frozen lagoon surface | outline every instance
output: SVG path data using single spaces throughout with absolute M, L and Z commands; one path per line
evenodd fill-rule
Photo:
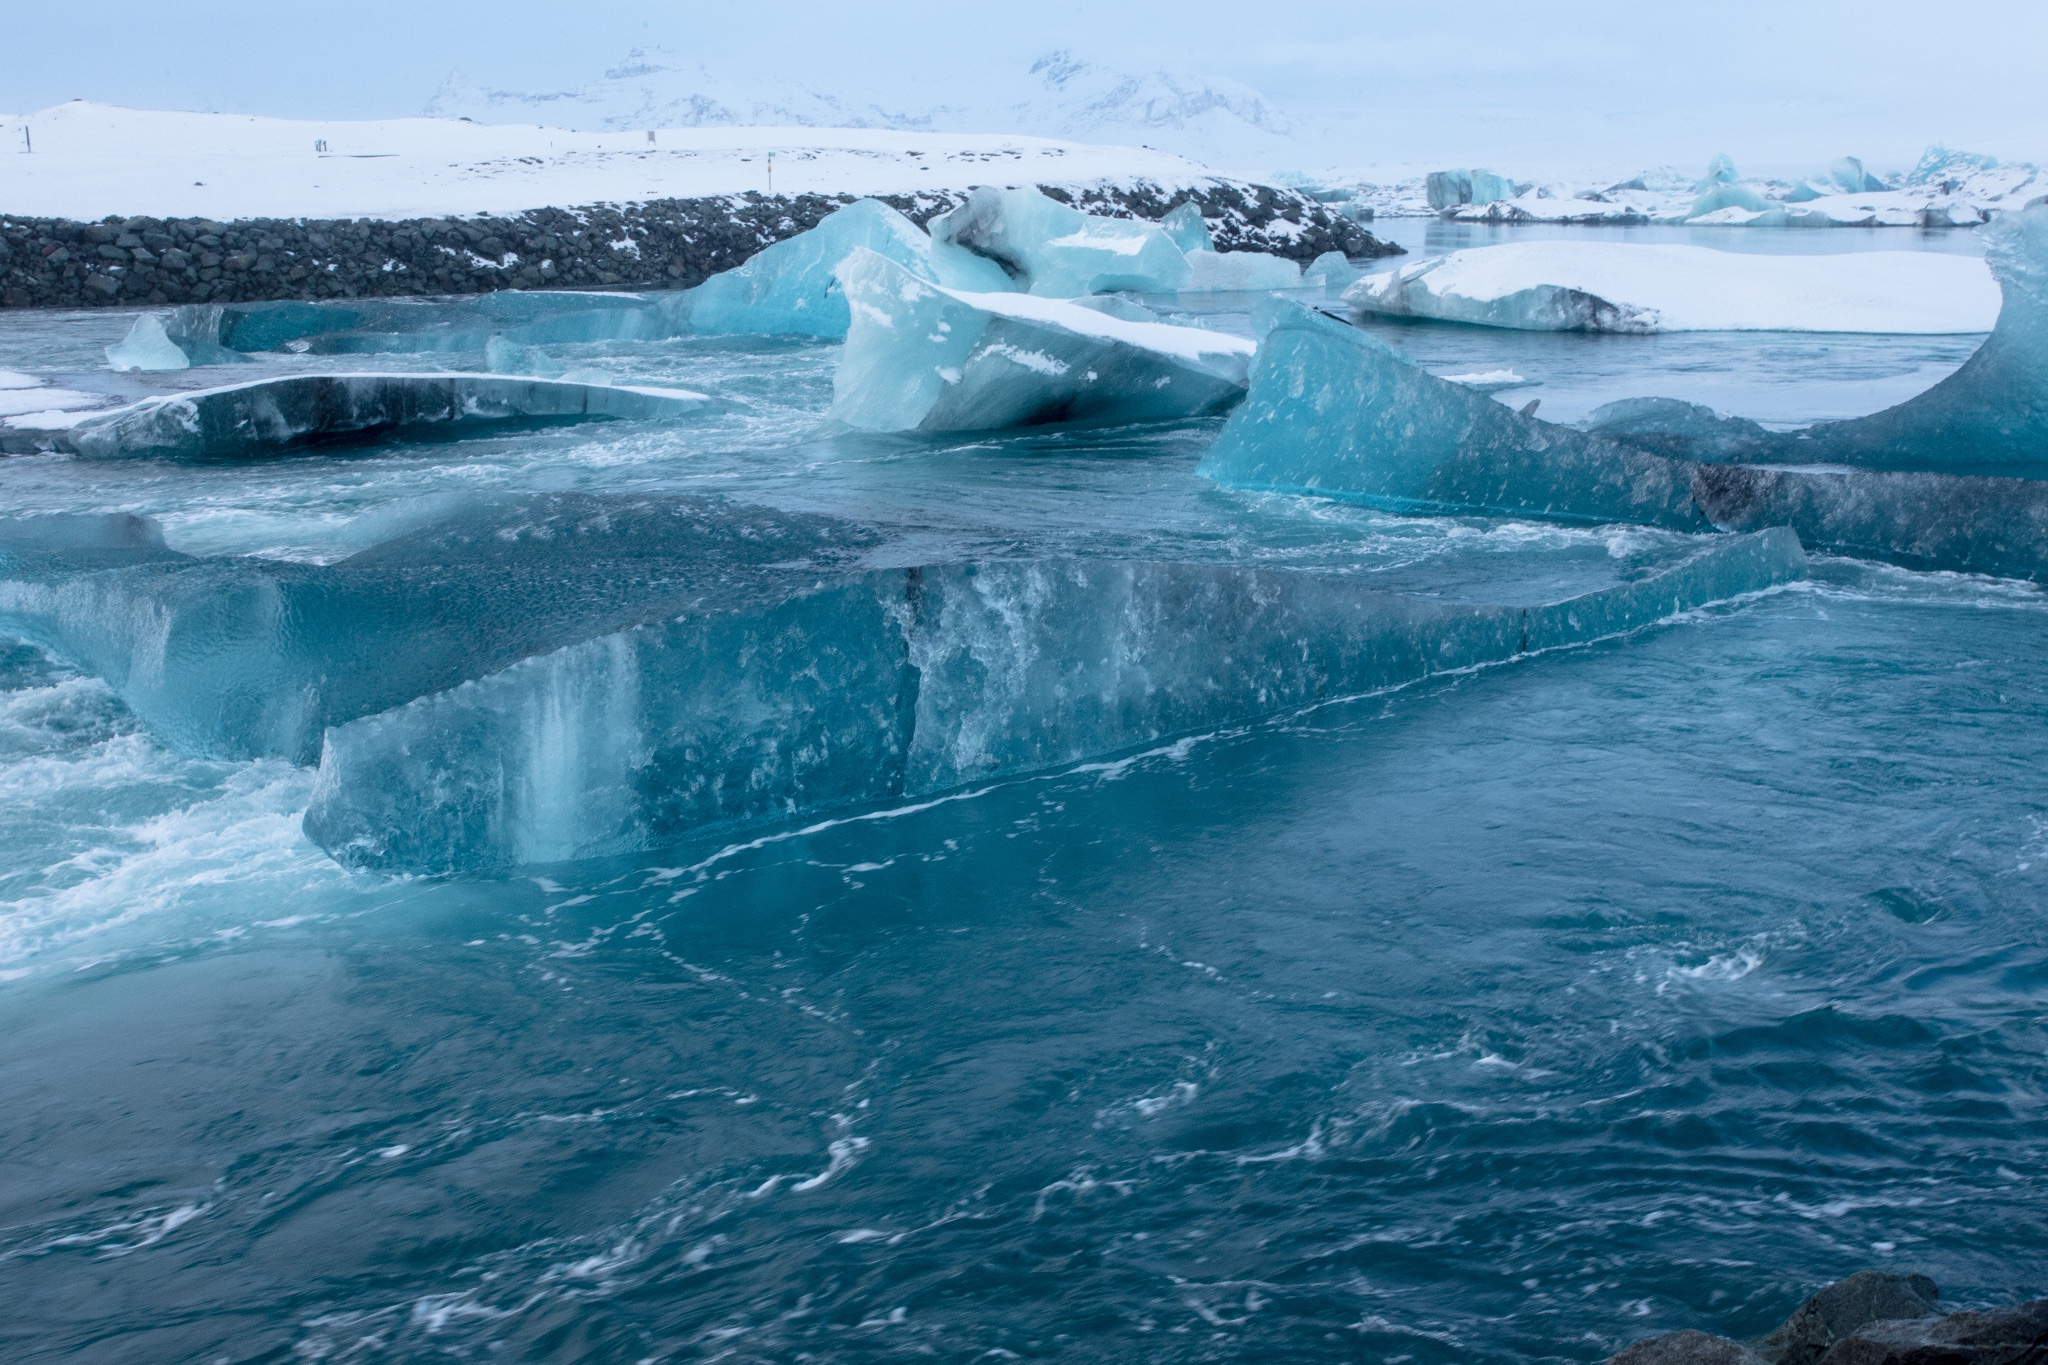
M 437 881 L 344 870 L 301 832 L 315 776 L 281 758 L 194 757 L 157 741 L 103 683 L 26 644 L 0 643 L 0 1247 L 10 1285 L 5 1354 L 32 1359 L 898 1359 L 1590 1361 L 1657 1329 L 1762 1332 L 1823 1282 L 1866 1266 L 1930 1273 L 1957 1307 L 2031 1296 L 2048 1270 L 2041 898 L 2048 879 L 2048 599 L 2030 585 L 1815 558 L 1809 580 L 1626 636 L 1046 771 L 680 841 L 652 852 Z M 674 426 L 616 423 L 233 464 L 0 460 L 6 513 L 136 511 L 224 575 L 333 564 L 494 493 L 721 494 L 746 507 L 857 522 L 863 571 L 951 561 L 1121 557 L 1320 573 L 1457 603 L 1551 603 L 1679 562 L 1695 544 L 1677 533 L 1422 517 L 1220 489 L 1192 473 L 1221 420 L 964 437 L 851 435 L 828 428 L 835 344 L 691 338 L 544 348 L 568 369 L 718 397 L 719 410 Z M 1438 373 L 1519 373 L 1500 400 L 1567 421 L 1615 398 L 1661 393 L 1788 425 L 1873 410 L 1926 388 L 1967 358 L 1973 337 L 1559 336 L 1392 322 L 1372 330 Z M 334 368 L 337 357 L 265 355 L 238 369 L 116 376 L 103 363 L 130 316 L 0 313 L 0 367 L 59 390 L 130 395 Z M 1147 304 L 1243 331 L 1250 298 L 1192 294 Z M 1839 231 L 1780 240 L 1898 250 L 1919 233 Z M 372 356 L 360 368 L 476 368 L 472 358 Z

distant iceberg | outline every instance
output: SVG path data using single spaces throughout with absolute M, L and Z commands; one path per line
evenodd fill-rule
M 1523 330 L 1618 332 L 1750 330 L 1946 334 L 1990 331 L 2000 312 L 2000 290 L 1982 260 L 1934 251 L 1766 255 L 1678 245 L 1545 241 L 1466 249 L 1366 277 L 1347 290 L 1344 301 L 1359 314 L 1428 318 Z
M 348 866 L 425 873 L 476 871 L 649 849 L 705 831 L 926 794 L 1038 770 L 1457 669 L 1598 639 L 1805 575 L 1797 539 L 1783 531 L 1718 541 L 1664 572 L 1545 607 L 1469 605 L 1370 590 L 1354 577 L 1217 565 L 1090 560 L 934 565 L 861 574 L 807 588 L 779 601 L 717 608 L 583 642 L 327 732 L 306 833 Z
M 1130 321 L 1076 303 L 1011 293 L 969 293 L 933 285 L 877 253 L 857 249 L 839 268 L 853 322 L 836 374 L 833 416 L 851 426 L 870 431 L 982 430 L 1056 422 L 1132 422 L 1177 419 L 1225 410 L 1240 398 L 1253 343 L 1243 338 L 1161 323 Z
M 594 420 L 667 421 L 717 408 L 710 396 L 688 390 L 597 385 L 483 374 L 412 373 L 285 376 L 154 398 L 87 419 L 70 428 L 63 441 L 73 453 L 94 458 L 243 459 L 350 441 L 419 439 Z

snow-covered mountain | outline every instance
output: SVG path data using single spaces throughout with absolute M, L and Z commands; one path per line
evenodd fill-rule
M 1149 146 L 1230 170 L 1261 172 L 1294 163 L 1295 121 L 1259 91 L 1241 83 L 1164 69 L 1135 73 L 1104 67 L 1062 50 L 1049 53 L 969 100 L 912 107 L 782 79 L 737 81 L 716 75 L 706 66 L 658 49 L 636 49 L 594 83 L 558 91 L 532 92 L 492 89 L 453 73 L 423 112 L 433 116 L 470 118 L 486 123 L 531 122 L 591 131 L 714 126 L 846 127 L 938 132 L 1012 133 Z

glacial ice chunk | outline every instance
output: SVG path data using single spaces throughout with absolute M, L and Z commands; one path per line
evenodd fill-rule
M 173 371 L 191 368 L 192 361 L 167 334 L 163 322 L 157 315 L 145 313 L 138 316 L 124 340 L 104 349 L 109 363 L 115 371 Z
M 1019 290 L 1044 297 L 1064 298 L 1113 291 L 1170 292 L 1183 288 L 1189 276 L 1185 254 L 1158 225 L 1138 220 L 1093 216 L 1057 202 L 1034 189 L 998 189 L 986 186 L 975 189 L 963 205 L 929 223 L 935 266 L 952 250 L 962 250 L 997 264 Z
M 1160 227 L 1184 253 L 1215 251 L 1214 240 L 1197 203 L 1191 200 L 1182 203 L 1167 213 L 1159 222 Z
M 1834 189 L 1841 193 L 1854 194 L 1873 192 L 1887 192 L 1892 188 L 1875 176 L 1868 173 L 1860 159 L 1853 156 L 1843 156 L 1830 167 L 1828 178 Z
M 518 375 L 549 379 L 561 378 L 566 372 L 566 368 L 542 350 L 514 342 L 502 336 L 491 336 L 484 346 L 485 366 L 490 373 L 500 375 Z
M 1687 217 L 1696 218 L 1730 209 L 1736 209 L 1751 213 L 1770 212 L 1778 207 L 1750 187 L 1739 184 L 1712 184 L 1702 191 L 1695 200 Z
M 1751 330 L 1944 334 L 1990 331 L 2000 311 L 1999 286 L 1984 263 L 1970 257 L 1930 252 L 1764 255 L 1685 246 L 1549 241 L 1465 249 L 1365 277 L 1345 292 L 1344 300 L 1356 313 L 1427 318 L 1522 330 L 1620 332 Z
M 1301 284 L 1305 287 L 1318 288 L 1340 292 L 1358 281 L 1365 274 L 1341 252 L 1332 251 L 1320 254 L 1302 273 Z
M 1181 287 L 1187 292 L 1255 291 L 1298 288 L 1302 282 L 1302 269 L 1296 262 L 1276 255 L 1254 252 L 1191 251 L 1185 254 L 1189 269 L 1188 282 Z
M 833 415 L 850 426 L 869 431 L 982 430 L 1057 422 L 1134 422 L 1176 419 L 1224 410 L 1240 398 L 1253 342 L 1195 328 L 1123 320 L 1074 303 L 1011 293 L 969 293 L 932 285 L 876 253 L 858 250 L 839 266 L 853 321 L 835 378 Z
M 1353 577 L 1192 564 L 1073 560 L 931 566 L 861 574 L 778 601 L 646 625 L 555 652 L 329 731 L 305 831 L 345 864 L 396 871 L 472 871 L 653 848 L 701 831 L 934 792 L 1046 768 L 1536 650 L 1586 642 L 1804 575 L 1797 539 L 1780 532 L 1718 542 L 1668 571 L 1546 607 L 1463 605 L 1370 590 Z
M 741 265 L 711 277 L 688 293 L 686 309 L 690 330 L 702 334 L 801 335 L 837 340 L 845 337 L 850 316 L 833 271 L 856 247 L 873 251 L 921 277 L 935 280 L 930 237 L 905 216 L 877 200 L 865 199 L 832 212 L 810 230 L 768 246 Z
M 1795 432 L 1776 432 L 1667 399 L 1637 399 L 1594 413 L 1591 425 L 1608 435 L 1659 452 L 1697 460 L 1766 462 L 2048 480 L 2048 205 L 2010 214 L 1982 230 L 1989 270 L 2003 296 L 1994 331 L 1961 368 L 1925 392 L 1891 408 L 1859 418 L 1819 423 Z
M 330 565 L 239 558 L 195 558 L 164 550 L 154 527 L 135 519 L 36 519 L 0 524 L 0 628 L 33 640 L 106 681 L 164 744 L 182 753 L 313 762 L 325 727 L 392 707 L 548 651 L 647 621 L 783 595 L 866 552 L 879 538 L 871 530 L 833 518 L 780 513 L 709 498 L 560 494 L 484 500 Z
M 1720 153 L 1711 159 L 1705 176 L 1693 186 L 1695 192 L 1705 192 L 1716 186 L 1736 184 L 1740 178 L 1730 157 L 1725 153 Z
M 445 438 L 458 435 L 594 420 L 669 421 L 717 408 L 705 394 L 680 389 L 617 387 L 477 374 L 416 373 L 285 376 L 149 399 L 78 423 L 64 437 L 73 453 L 98 458 L 236 459 L 271 455 L 339 442 Z
M 1515 194 L 1515 186 L 1505 178 L 1485 169 L 1455 169 L 1429 173 L 1425 182 L 1425 195 L 1430 208 L 1439 212 L 1451 211 L 1464 206 L 1481 206 L 1513 198 Z
M 683 291 L 644 294 L 510 290 L 471 296 L 424 299 L 395 298 L 184 306 L 173 311 L 165 330 L 196 365 L 222 363 L 253 353 L 287 350 L 312 354 L 477 353 L 495 335 L 524 345 L 554 345 L 616 340 L 655 340 L 679 335 L 687 329 Z
M 1250 391 L 1198 468 L 1227 486 L 1355 500 L 1397 511 L 1535 517 L 1568 522 L 1621 522 L 1690 530 L 1792 527 L 1807 547 L 1928 567 L 2048 580 L 2048 480 L 1893 473 L 1838 467 L 1770 468 L 1673 458 L 1657 451 L 1687 439 L 1686 422 L 1651 407 L 1635 415 L 1667 428 L 1644 439 L 1547 423 L 1409 365 L 1376 339 L 1290 301 L 1272 298 L 1263 305 L 1265 338 L 1250 370 Z M 1714 413 L 1713 439 L 1740 440 Z
M 1938 143 L 1930 145 L 1905 179 L 1905 185 L 1914 187 L 1940 183 L 1945 180 L 1960 180 L 1999 167 L 1998 159 L 1992 156 L 1956 151 Z

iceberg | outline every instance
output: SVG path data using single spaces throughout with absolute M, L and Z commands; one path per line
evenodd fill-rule
M 116 371 L 175 371 L 191 368 L 192 360 L 168 335 L 161 319 L 152 313 L 139 315 L 123 342 L 104 348 L 109 364 Z
M 873 531 L 835 518 L 781 513 L 708 498 L 561 494 L 481 501 L 331 565 L 235 558 L 195 558 L 166 550 L 154 527 L 138 518 L 36 518 L 0 524 L 0 628 L 32 640 L 105 680 L 163 743 L 180 753 L 229 758 L 281 757 L 303 765 L 317 759 L 323 730 L 570 644 L 651 620 L 748 601 L 845 566 L 877 543 Z
M 1364 272 L 1354 265 L 1340 252 L 1333 251 L 1320 254 L 1302 273 L 1301 286 L 1341 292 L 1362 278 Z
M 165 331 L 195 364 L 213 364 L 254 353 L 286 350 L 314 354 L 439 353 L 478 352 L 493 335 L 526 345 L 553 345 L 615 340 L 651 340 L 675 336 L 688 328 L 680 291 L 645 294 L 509 290 L 479 295 L 423 299 L 398 298 L 185 306 L 172 311 Z
M 1186 255 L 1190 276 L 1182 288 L 1188 292 L 1256 291 L 1299 288 L 1302 283 L 1303 271 L 1297 263 L 1286 258 L 1264 253 L 1238 252 L 1190 251 Z
M 1487 170 L 1456 169 L 1429 173 L 1425 183 L 1425 193 L 1429 207 L 1437 212 L 1447 212 L 1466 206 L 1482 206 L 1513 198 L 1516 192 L 1514 185 L 1505 178 Z
M 1365 277 L 1344 293 L 1345 302 L 1358 314 L 1434 319 L 1521 330 L 1645 333 L 1675 331 L 1751 330 L 1947 334 L 1991 331 L 2000 311 L 2000 287 L 1985 263 L 1966 256 L 1927 252 L 1774 255 L 1721 251 L 1693 246 L 1547 241 L 1465 249 Z
M 1804 576 L 1797 538 L 1773 532 L 1716 542 L 1668 571 L 1546 607 L 1467 605 L 1370 590 L 1355 577 L 1196 564 L 1087 560 L 939 565 L 856 574 L 767 606 L 749 605 L 647 625 L 572 646 L 328 731 L 305 832 L 346 865 L 390 871 L 471 872 L 649 849 L 706 831 L 933 793 L 1050 768 L 1472 666 L 1598 639 Z
M 1791 526 L 1808 548 L 1905 564 L 2048 581 L 2048 480 L 1905 473 L 1816 465 L 1779 468 L 1672 457 L 1673 446 L 1700 454 L 1708 437 L 1738 449 L 1746 433 L 1703 408 L 1686 414 L 1668 399 L 1608 414 L 1606 432 L 1547 423 L 1410 365 L 1368 335 L 1291 301 L 1270 298 L 1262 307 L 1265 338 L 1250 370 L 1249 392 L 1197 470 L 1226 486 L 1354 500 L 1404 513 L 1532 517 L 1574 523 L 1629 523 L 1697 531 Z M 1935 430 L 1949 405 L 1936 402 L 1925 415 Z M 1806 449 L 1797 437 L 1780 437 L 1783 452 Z
M 838 267 L 853 321 L 835 377 L 832 416 L 852 427 L 872 431 L 983 430 L 1058 422 L 1139 422 L 1177 419 L 1223 411 L 1241 398 L 1252 341 L 1189 327 L 1126 320 L 1075 303 L 1012 293 L 972 293 L 935 286 L 879 254 L 858 249 Z
M 716 409 L 719 405 L 707 395 L 680 389 L 596 385 L 485 374 L 414 373 L 287 376 L 153 398 L 81 421 L 64 434 L 63 445 L 75 454 L 95 458 L 246 459 L 353 442 L 436 439 L 595 420 L 665 421 Z
M 1873 192 L 1888 192 L 1892 187 L 1866 171 L 1861 160 L 1853 156 L 1844 156 L 1836 161 L 1829 170 L 1828 181 L 1839 193 L 1854 194 Z
M 855 249 L 867 249 L 928 280 L 936 281 L 929 237 L 908 218 L 883 203 L 864 199 L 827 215 L 816 227 L 763 249 L 740 266 L 713 276 L 687 294 L 685 309 L 690 331 L 702 334 L 802 335 L 835 340 L 846 337 L 850 316 L 833 271 Z M 1002 277 L 977 260 L 983 270 L 982 281 Z
M 1987 265 L 2003 297 L 1994 330 L 1962 367 L 1921 395 L 1869 416 L 1817 424 L 1795 432 L 1770 432 L 1756 424 L 1669 399 L 1634 399 L 1594 412 L 1589 428 L 1643 448 L 1693 460 L 1757 462 L 2048 480 L 2048 205 L 2004 217 L 1983 230 Z
M 1213 237 L 1201 213 L 1199 205 L 1191 200 L 1182 203 L 1167 213 L 1158 223 L 1161 229 L 1185 254 L 1200 251 L 1213 252 L 1215 248 Z
M 930 223 L 933 262 L 943 280 L 955 253 L 968 253 L 999 266 L 1016 289 L 1043 297 L 1066 298 L 1113 291 L 1170 292 L 1184 288 L 1190 271 L 1183 251 L 1158 225 L 1138 220 L 1093 216 L 1057 202 L 1034 189 L 998 189 L 986 186 L 975 189 L 961 206 Z

